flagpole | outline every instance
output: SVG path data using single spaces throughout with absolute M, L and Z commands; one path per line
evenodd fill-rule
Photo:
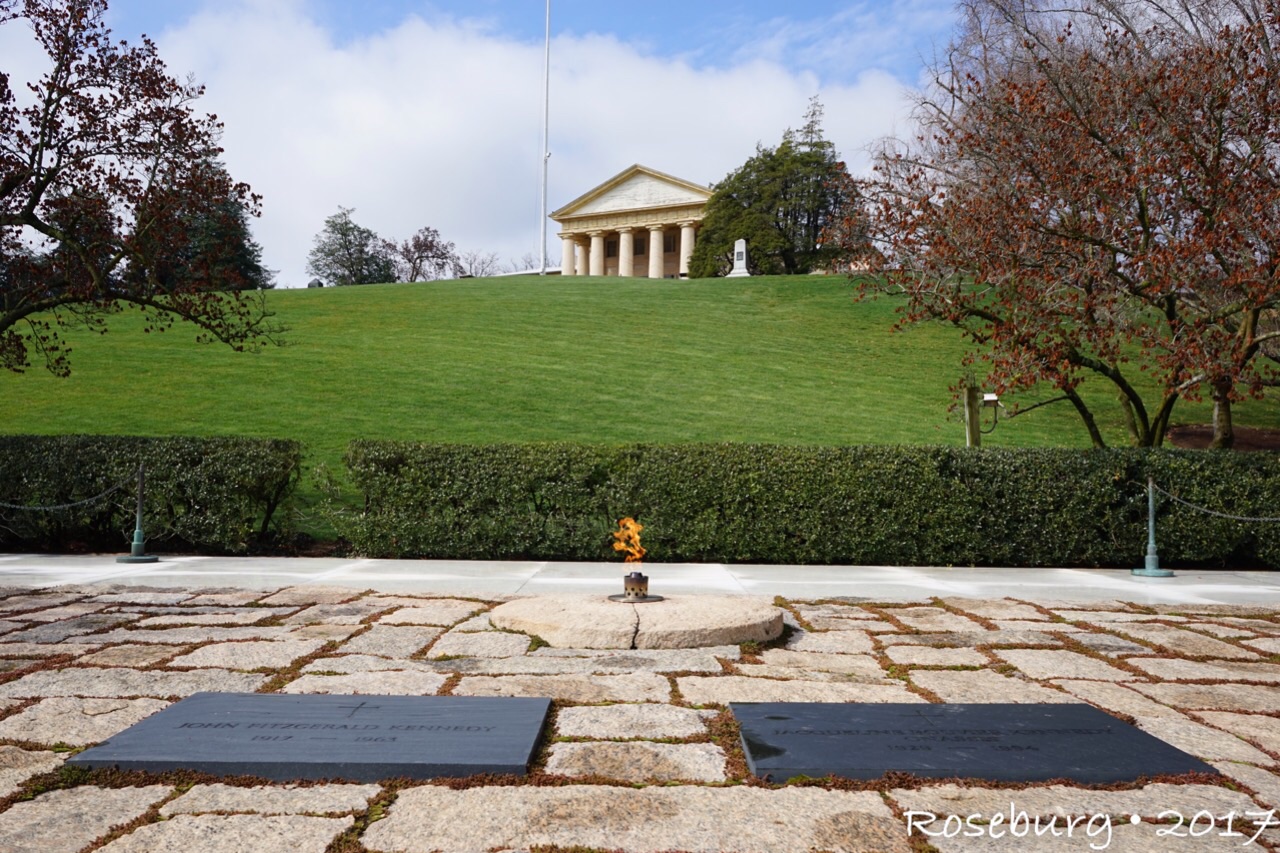
M 544 67 L 544 107 L 541 202 L 541 240 L 540 244 L 541 260 L 540 274 L 545 276 L 547 272 L 547 227 L 548 211 L 547 207 L 549 159 L 551 155 L 549 149 L 550 76 L 551 24 L 551 0 L 546 1 L 546 33 Z

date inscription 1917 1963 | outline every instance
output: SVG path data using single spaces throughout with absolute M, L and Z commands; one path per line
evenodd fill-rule
M 275 781 L 334 779 L 365 782 L 402 777 L 417 779 L 494 774 L 526 774 L 550 710 L 550 698 L 524 698 L 239 694 L 202 693 L 191 696 L 71 759 L 69 764 L 157 772 L 186 769 L 226 776 L 252 776 Z

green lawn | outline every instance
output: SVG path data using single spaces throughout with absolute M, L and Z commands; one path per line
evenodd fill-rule
M 1 377 L 0 433 L 231 434 L 296 438 L 306 443 L 313 461 L 338 469 L 346 442 L 358 437 L 477 443 L 564 440 L 601 443 L 719 441 L 812 444 L 961 444 L 964 435 L 958 416 L 948 415 L 949 387 L 961 376 L 962 341 L 949 327 L 929 326 L 891 335 L 894 302 L 855 303 L 850 283 L 841 278 L 774 278 L 680 281 L 531 277 L 273 292 L 269 302 L 290 329 L 288 346 L 248 355 L 191 343 L 195 330 L 181 324 L 162 335 L 143 335 L 136 316 L 114 317 L 108 336 L 71 333 L 73 376 L 58 380 L 42 370 Z M 983 441 L 992 446 L 1088 446 L 1087 438 L 1071 406 L 1058 403 L 1001 425 Z M 1119 413 L 1109 390 L 1095 382 L 1094 401 L 1110 442 L 1123 443 Z M 1280 426 L 1280 407 L 1274 397 L 1237 407 L 1241 425 Z M 1205 421 L 1207 407 L 1179 404 L 1175 422 Z

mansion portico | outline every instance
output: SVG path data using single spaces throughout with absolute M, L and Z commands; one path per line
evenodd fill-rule
M 562 251 L 561 275 L 577 275 L 670 278 L 686 276 L 706 204 L 712 193 L 709 188 L 636 164 L 551 214 L 551 218 L 561 226 Z

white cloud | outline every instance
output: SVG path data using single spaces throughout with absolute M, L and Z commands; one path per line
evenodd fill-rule
M 279 270 L 282 287 L 306 282 L 305 261 L 314 236 L 340 205 L 357 209 L 353 219 L 387 237 L 404 237 L 429 224 L 462 249 L 493 251 L 508 259 L 538 250 L 543 44 L 517 41 L 485 25 L 448 18 L 408 18 L 395 28 L 372 36 L 335 38 L 312 19 L 303 0 L 225 0 L 157 36 L 160 52 L 174 74 L 193 73 L 208 89 L 198 106 L 225 121 L 225 158 L 231 174 L 264 195 L 264 216 L 253 225 L 269 266 Z M 752 154 L 757 141 L 775 145 L 785 128 L 799 126 L 810 94 L 820 94 L 826 107 L 826 131 L 856 171 L 865 167 L 862 147 L 897 128 L 907 114 L 901 85 L 889 71 L 864 70 L 848 84 L 824 85 L 819 70 L 788 70 L 774 48 L 714 69 L 695 67 L 605 35 L 565 36 L 553 43 L 550 209 L 556 208 L 636 161 L 699 183 L 718 181 Z M 552 222 L 547 251 L 555 263 L 560 256 Z

